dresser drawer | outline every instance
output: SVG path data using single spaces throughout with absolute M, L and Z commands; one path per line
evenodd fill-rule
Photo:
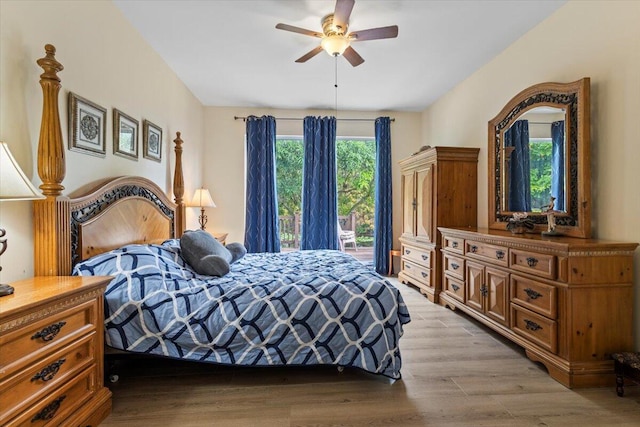
M 431 270 L 425 267 L 403 259 L 402 264 L 403 273 L 417 281 L 427 286 L 432 287 L 431 278 Z
M 33 362 L 37 358 L 46 355 L 77 338 L 96 329 L 96 300 L 92 300 L 80 304 L 69 309 L 48 316 L 27 326 L 9 331 L 0 335 L 0 376 L 0 380 L 10 375 L 18 369 Z M 29 320 L 29 314 L 24 317 Z
M 19 426 L 24 427 L 65 426 L 65 419 L 71 415 L 87 401 L 94 393 L 92 385 L 96 384 L 95 364 L 94 365 L 41 400 L 27 411 L 2 426 L 11 427 L 15 427 Z
M 465 251 L 467 256 L 492 262 L 493 263 L 504 267 L 508 266 L 508 248 L 501 246 L 478 242 L 470 240 L 465 242 Z
M 511 304 L 511 328 L 514 332 L 545 349 L 555 354 L 557 351 L 557 322 L 535 313 L 525 308 L 521 307 L 516 304 Z
M 0 382 L 0 425 L 20 411 L 26 409 L 48 395 L 62 383 L 71 379 L 80 372 L 95 363 L 96 334 L 92 333 L 37 362 L 12 377 Z
M 456 237 L 447 236 L 443 236 L 443 245 L 442 243 L 443 248 L 450 252 L 454 252 L 460 254 L 464 254 L 464 239 Z
M 556 257 L 552 255 L 541 254 L 532 252 L 519 250 L 515 249 L 511 249 L 510 256 L 510 267 L 515 270 L 531 274 L 550 279 L 556 279 Z
M 556 319 L 557 315 L 557 291 L 556 287 L 512 274 L 511 277 L 511 301 L 535 312 L 551 319 Z
M 431 261 L 432 258 L 430 249 L 417 248 L 417 247 L 403 245 L 402 250 L 402 257 L 405 259 L 421 265 L 427 268 L 432 268 Z
M 443 251 L 443 264 L 444 272 L 460 280 L 464 280 L 464 258 L 453 255 Z
M 447 273 L 444 277 L 444 291 L 449 295 L 463 303 L 465 302 L 465 289 L 464 282 L 461 280 L 450 276 Z

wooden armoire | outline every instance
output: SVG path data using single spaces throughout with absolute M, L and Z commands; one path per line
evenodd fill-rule
M 403 221 L 401 241 L 401 270 L 397 277 L 403 283 L 409 283 L 415 286 L 433 302 L 437 302 L 442 285 L 442 240 L 438 226 L 472 227 L 477 225 L 477 174 L 478 148 L 452 147 L 439 147 L 426 148 L 399 162 L 401 168 L 402 214 Z

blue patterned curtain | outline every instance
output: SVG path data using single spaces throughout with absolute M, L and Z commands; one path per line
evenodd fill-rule
M 508 210 L 514 212 L 527 212 L 531 211 L 530 172 L 529 133 L 528 120 L 518 120 L 505 132 L 504 143 L 505 148 L 513 147 L 510 157 L 509 167 Z
M 336 127 L 336 117 L 313 117 L 309 116 L 304 118 L 304 154 L 302 196 L 301 242 L 299 247 L 303 250 L 316 249 L 339 249 L 338 232 L 337 193 Z
M 556 121 L 551 124 L 552 150 L 552 170 L 551 195 L 556 197 L 554 210 L 565 211 L 565 187 L 564 183 L 565 179 L 565 121 Z
M 280 252 L 279 225 L 276 180 L 275 157 L 276 125 L 274 116 L 254 117 L 256 116 L 248 116 L 246 121 L 247 155 L 246 219 L 244 244 L 248 252 Z
M 381 274 L 387 274 L 389 267 L 389 260 L 388 256 L 393 244 L 392 209 L 392 181 L 391 144 L 390 121 L 389 117 L 379 117 L 375 121 L 376 156 L 375 177 L 375 198 L 374 231 L 374 267 L 377 272 Z

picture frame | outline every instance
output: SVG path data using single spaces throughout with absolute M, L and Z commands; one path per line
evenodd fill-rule
M 106 129 L 107 109 L 72 92 L 68 93 L 68 147 L 70 151 L 74 151 L 100 157 L 106 157 Z
M 138 161 L 138 144 L 139 122 L 135 119 L 119 110 L 114 108 L 113 111 L 113 154 Z
M 162 129 L 148 120 L 144 119 L 143 122 L 143 157 L 154 161 L 161 162 L 162 156 Z

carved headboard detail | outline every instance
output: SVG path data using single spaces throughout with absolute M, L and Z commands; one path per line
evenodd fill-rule
M 129 176 L 104 179 L 97 184 L 85 185 L 70 198 L 62 195 L 65 172 L 65 148 L 63 142 L 58 107 L 58 95 L 62 82 L 56 74 L 64 68 L 55 58 L 56 48 L 48 43 L 45 47 L 46 55 L 36 62 L 44 69 L 40 82 L 43 90 L 43 111 L 38 150 L 38 173 L 42 182 L 41 189 L 46 199 L 34 201 L 34 270 L 36 276 L 51 275 L 69 275 L 75 262 L 129 243 L 155 243 L 170 238 L 181 236 L 185 229 L 184 185 L 182 167 L 182 139 L 178 131 L 174 140 L 176 159 L 173 187 L 174 203 L 169 199 L 161 188 L 146 178 Z

